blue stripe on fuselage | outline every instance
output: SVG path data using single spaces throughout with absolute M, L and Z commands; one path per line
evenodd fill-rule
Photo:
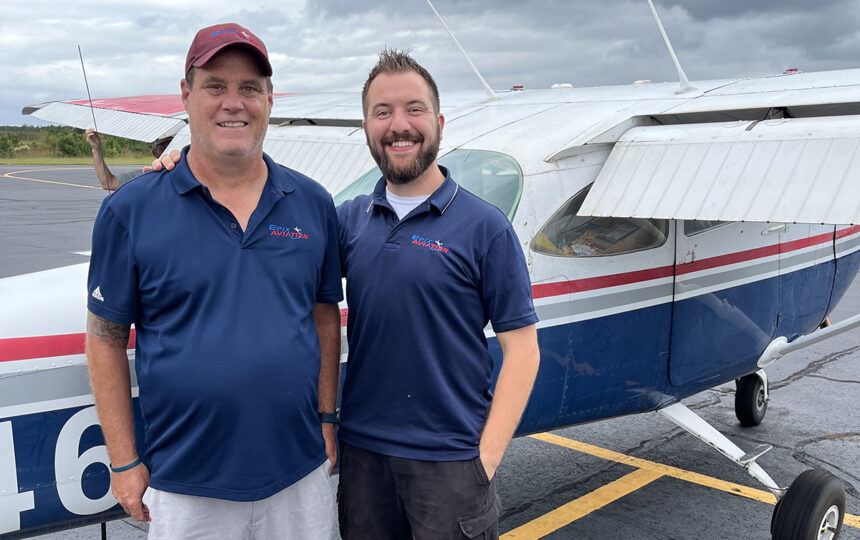
M 686 358 L 700 360 L 698 377 L 694 367 L 683 381 L 669 381 L 669 329 L 672 305 L 668 303 L 614 315 L 538 329 L 542 365 L 517 434 L 522 435 L 622 415 L 649 411 L 757 370 L 757 360 L 776 333 L 776 318 L 778 277 L 721 290 L 709 298 L 693 297 L 674 304 L 676 323 L 682 318 L 692 325 L 701 320 L 708 321 L 695 332 L 689 324 L 680 328 L 689 335 L 674 336 L 673 347 L 685 340 L 684 349 L 672 351 L 672 366 Z M 783 275 L 783 286 L 815 288 L 814 293 L 830 297 L 828 280 L 821 277 L 833 263 L 829 262 Z M 814 329 L 820 316 L 819 312 L 799 303 L 783 289 L 783 317 L 805 334 Z M 860 251 L 839 259 L 829 313 L 844 294 L 860 268 Z M 490 345 L 497 375 L 500 367 L 501 353 L 497 340 L 492 338 Z M 768 308 L 761 308 L 763 299 L 767 300 Z M 712 336 L 706 344 L 703 336 Z

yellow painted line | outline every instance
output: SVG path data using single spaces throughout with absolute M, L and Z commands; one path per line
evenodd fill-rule
M 54 181 L 17 176 L 12 175 L 36 172 L 63 170 L 80 170 L 85 168 L 83 167 L 80 168 L 62 168 L 40 169 L 16 171 L 9 172 L 2 175 L 3 177 L 15 179 L 31 181 L 35 182 L 52 184 L 93 189 L 101 189 L 101 186 L 93 186 L 70 183 Z
M 776 504 L 776 498 L 772 493 L 725 481 L 700 474 L 630 456 L 549 433 L 542 433 L 529 436 L 534 439 L 564 447 L 596 457 L 650 471 L 656 474 L 667 476 L 733 494 L 771 504 Z M 860 529 L 860 517 L 845 513 L 844 524 Z
M 739 495 L 771 504 L 775 504 L 776 500 L 772 493 L 721 480 L 670 466 L 644 460 L 595 446 L 547 433 L 530 436 L 530 437 L 546 442 L 569 448 L 586 454 L 638 468 L 650 470 L 661 474 L 704 486 Z
M 558 530 L 602 507 L 623 497 L 641 488 L 664 475 L 649 470 L 639 469 L 597 489 L 505 534 L 501 538 L 505 540 L 513 540 L 541 538 Z

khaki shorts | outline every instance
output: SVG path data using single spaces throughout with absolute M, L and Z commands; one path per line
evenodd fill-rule
M 333 487 L 328 475 L 330 465 L 328 461 L 292 485 L 266 499 L 250 502 L 240 502 L 166 492 L 149 487 L 144 494 L 143 501 L 149 509 L 151 519 L 148 540 L 202 539 L 235 540 L 331 540 L 334 536 L 335 505 Z

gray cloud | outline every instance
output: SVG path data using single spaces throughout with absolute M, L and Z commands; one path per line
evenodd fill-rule
M 814 5 L 808 0 L 722 0 L 718 1 L 706 0 L 662 0 L 655 2 L 656 8 L 679 6 L 689 13 L 696 20 L 708 21 L 715 18 L 736 19 L 752 15 L 769 14 L 775 16 L 785 14 L 808 13 L 834 5 L 844 5 L 850 3 L 843 0 L 817 0 Z
M 410 49 L 433 74 L 443 91 L 480 88 L 476 78 L 423 0 L 360 2 L 344 0 L 265 0 L 246 8 L 230 0 L 189 0 L 181 4 L 170 0 L 130 0 L 121 4 L 104 0 L 78 0 L 75 16 L 61 16 L 48 0 L 35 0 L 7 5 L 0 23 L 0 65 L 6 82 L 0 90 L 0 124 L 21 123 L 20 107 L 36 102 L 85 96 L 75 44 L 83 47 L 93 97 L 177 92 L 187 47 L 197 28 L 218 22 L 236 21 L 250 28 L 267 42 L 275 69 L 276 91 L 358 90 L 382 46 Z M 580 0 L 435 0 L 435 5 L 492 86 L 503 89 L 519 83 L 534 89 L 565 81 L 580 86 L 627 84 L 637 79 L 676 80 L 676 74 L 644 0 L 610 0 L 603 2 Z M 659 0 L 656 5 L 689 78 L 707 79 L 776 73 L 793 66 L 808 71 L 860 66 L 860 0 L 763 0 L 749 1 Z

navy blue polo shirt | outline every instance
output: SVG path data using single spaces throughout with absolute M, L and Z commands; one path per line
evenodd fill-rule
M 88 309 L 96 315 L 120 324 L 136 324 L 136 367 L 144 429 L 145 458 L 151 469 L 151 486 L 165 491 L 239 501 L 262 500 L 302 478 L 326 460 L 317 411 L 320 348 L 312 313 L 315 303 L 336 303 L 342 298 L 335 209 L 330 195 L 319 184 L 264 157 L 270 175 L 244 233 L 234 218 L 193 176 L 184 157 L 173 171 L 144 174 L 106 198 L 95 221 L 88 287 Z
M 484 329 L 489 320 L 497 334 L 537 323 L 523 251 L 507 218 L 495 207 L 458 186 L 441 166 L 446 177 L 442 186 L 400 221 L 385 198 L 385 179 L 379 181 L 372 196 L 361 196 L 338 207 L 341 259 L 347 283 L 349 355 L 342 395 L 340 439 L 352 445 L 387 455 L 423 460 L 446 461 L 476 458 L 480 437 L 490 407 L 493 362 L 488 352 Z

